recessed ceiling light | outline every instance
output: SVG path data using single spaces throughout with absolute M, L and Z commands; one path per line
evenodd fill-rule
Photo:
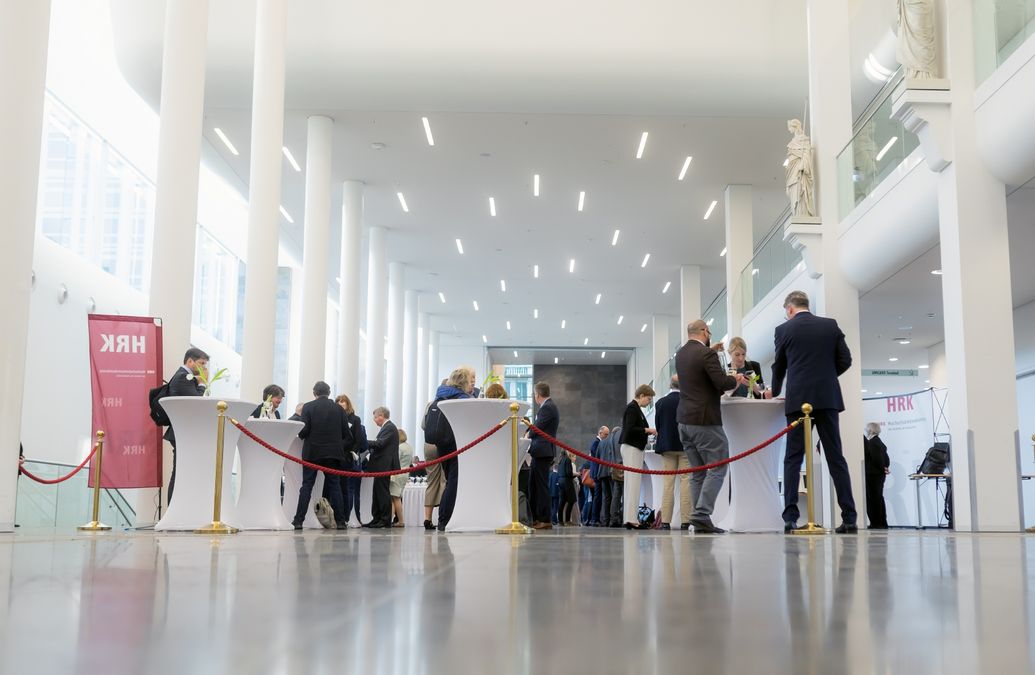
M 232 155 L 236 156 L 240 155 L 238 151 L 231 142 L 225 134 L 220 128 L 214 128 L 214 132 L 217 136 L 224 144 L 231 153 Z
M 927 364 L 923 364 L 918 366 L 918 369 L 929 369 L 929 365 Z
M 457 249 L 459 254 L 463 255 L 464 251 L 461 239 L 457 238 L 456 237 L 455 241 Z
M 861 393 L 867 393 L 868 391 L 867 389 L 863 389 L 862 388 Z
M 889 362 L 897 362 L 899 359 L 896 357 L 891 357 L 887 360 L 889 360 Z
M 429 121 L 429 120 L 426 116 L 422 118 L 422 122 L 426 136 L 429 146 L 434 146 L 434 141 Z
M 554 364 L 558 364 L 559 360 L 558 357 L 554 357 Z
M 620 230 L 616 228 L 613 235 L 611 244 L 612 246 L 616 246 L 619 238 Z
M 648 326 L 648 324 L 646 323 L 644 323 L 641 328 L 641 333 L 645 332 Z
M 599 304 L 601 300 L 602 296 L 602 294 L 601 293 L 597 293 L 595 297 L 595 304 Z
M 942 275 L 942 270 L 940 269 L 936 269 L 931 271 L 932 276 L 933 275 L 940 276 Z
M 692 157 L 688 155 L 679 173 L 678 178 L 679 181 L 683 181 L 692 161 Z
M 479 305 L 477 301 L 475 300 L 471 302 L 473 302 L 473 307 L 475 311 L 479 311 Z
M 506 292 L 506 284 L 505 280 L 501 279 L 500 282 L 501 292 Z
M 536 265 L 533 265 L 533 277 L 538 279 L 539 275 L 539 268 L 538 264 L 534 264 Z
M 534 319 L 538 319 L 539 317 L 539 312 L 537 308 L 533 309 L 533 317 Z
M 534 174 L 533 179 L 533 196 L 537 197 L 540 196 L 540 174 Z
M 713 211 L 717 205 L 717 200 L 713 200 L 709 206 L 704 216 L 704 220 L 708 220 L 710 217 Z
M 879 162 L 898 140 L 898 136 L 893 136 L 882 148 L 875 157 L 875 161 Z
M 584 208 L 585 195 L 585 191 L 580 191 L 578 201 L 577 211 L 582 212 Z
M 283 206 L 282 204 L 279 208 L 279 210 L 283 217 L 290 223 L 294 223 L 293 219 Z
M 720 253 L 720 257 L 725 257 L 727 253 L 727 247 L 724 247 Z
M 882 396 L 883 394 L 883 392 L 877 391 L 879 392 L 875 392 L 875 396 Z
M 709 318 L 706 322 L 706 325 L 710 327 L 711 326 L 713 325 L 714 321 L 714 316 L 713 318 Z
M 588 337 L 584 339 L 584 346 L 588 345 L 589 341 L 589 339 Z
M 488 342 L 487 337 L 484 333 L 481 337 L 482 337 L 483 344 Z
M 636 154 L 636 159 L 641 159 L 644 151 L 648 136 L 648 132 L 644 131 L 641 136 Z
M 444 295 L 442 291 L 438 292 L 438 296 L 441 302 L 444 304 L 446 303 L 446 300 Z
M 496 208 L 495 201 L 494 197 L 489 197 L 489 203 L 490 215 L 494 218 L 496 215 Z
M 925 379 L 925 384 L 930 384 L 930 380 L 929 379 Z
M 515 358 L 519 357 L 518 356 L 518 352 L 515 350 L 513 353 Z
M 911 340 L 907 338 L 897 338 L 893 341 L 901 345 L 909 345 L 911 342 Z
M 650 258 L 651 253 L 646 253 L 641 263 L 641 268 L 645 268 Z
M 566 328 L 566 320 L 562 319 L 561 324 L 561 328 L 564 329 Z
M 620 315 L 618 318 L 617 323 L 617 325 L 621 325 L 624 319 L 624 315 Z
M 569 273 L 574 273 L 575 261 L 572 257 L 569 262 Z
M 663 288 L 662 292 L 664 295 L 668 291 L 670 287 L 672 282 L 668 281 Z
M 289 163 L 296 172 L 300 172 L 301 168 L 294 157 L 290 150 L 286 146 L 282 146 L 282 151 L 285 157 Z
M 752 274 L 753 276 L 758 275 L 758 274 L 760 270 L 759 268 L 753 268 L 752 270 Z
M 511 323 L 508 319 L 506 322 L 506 327 L 508 331 L 511 330 Z
M 601 358 L 603 359 L 606 355 L 606 351 L 602 351 L 601 354 Z
M 397 196 L 403 211 L 408 213 L 409 211 L 404 195 L 400 192 L 397 192 Z

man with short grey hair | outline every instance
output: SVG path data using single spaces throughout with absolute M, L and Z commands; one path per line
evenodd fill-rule
M 727 375 L 720 364 L 717 353 L 710 347 L 711 332 L 706 322 L 698 319 L 687 326 L 688 341 L 676 352 L 675 363 L 680 393 L 677 415 L 680 440 L 691 466 L 698 467 L 729 458 L 728 439 L 722 427 L 720 400 L 723 393 L 747 382 L 743 374 Z M 690 482 L 692 509 L 689 522 L 695 533 L 724 533 L 710 519 L 728 468 L 724 465 L 701 472 L 693 472 Z
M 373 472 L 388 471 L 400 468 L 399 450 L 400 438 L 398 430 L 391 420 L 388 408 L 381 406 L 374 408 L 372 415 L 375 424 L 380 428 L 376 439 L 368 441 L 369 454 L 367 470 Z M 392 510 L 389 477 L 378 477 L 373 480 L 372 518 L 370 522 L 363 525 L 367 528 L 392 528 Z

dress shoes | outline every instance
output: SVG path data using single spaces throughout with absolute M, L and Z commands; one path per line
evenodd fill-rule
M 858 527 L 854 524 L 849 524 L 843 523 L 834 530 L 836 534 L 858 534 Z
M 709 521 L 691 520 L 690 524 L 693 528 L 695 534 L 721 534 L 726 532 L 726 530 L 717 527 Z
M 303 529 L 303 525 L 300 523 L 293 523 L 292 525 L 294 530 L 296 531 L 300 531 Z
M 662 523 L 660 527 L 661 530 L 671 530 L 671 525 L 668 523 Z
M 797 526 L 796 522 L 789 521 L 785 521 L 784 526 L 784 533 L 791 533 Z
M 689 522 L 685 522 L 681 524 L 680 529 L 685 531 L 690 529 L 690 524 Z
M 424 529 L 428 531 L 432 531 L 436 529 L 435 525 L 433 524 L 431 520 L 425 520 L 424 523 Z
M 377 521 L 372 521 L 362 525 L 363 528 L 378 529 L 382 529 L 386 527 L 384 523 Z
M 553 525 L 548 522 L 536 522 L 531 526 L 535 530 L 547 530 L 552 529 Z

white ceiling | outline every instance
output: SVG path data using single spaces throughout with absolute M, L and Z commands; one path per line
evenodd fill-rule
M 602 349 L 552 348 L 529 349 L 518 346 L 516 347 L 495 347 L 488 350 L 490 363 L 500 365 L 553 365 L 556 358 L 558 365 L 626 365 L 633 356 L 633 351 L 625 349 Z

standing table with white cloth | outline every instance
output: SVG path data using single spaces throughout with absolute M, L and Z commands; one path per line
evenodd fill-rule
M 423 527 L 424 515 L 424 501 L 428 483 L 420 481 L 415 482 L 412 480 L 404 486 L 402 496 L 404 522 L 406 527 Z
M 712 518 L 718 526 L 731 531 L 744 532 L 781 532 L 783 528 L 782 512 L 783 506 L 778 483 L 779 470 L 784 446 L 784 438 L 753 454 L 729 465 L 727 481 L 732 492 L 728 513 L 721 521 Z M 786 426 L 784 400 L 757 400 L 737 397 L 722 399 L 721 404 L 723 426 L 729 441 L 731 455 L 739 454 L 773 436 Z
M 510 483 L 511 479 L 511 430 L 505 427 L 478 445 L 459 456 L 457 494 L 454 511 L 447 526 L 447 531 L 491 531 L 510 523 L 512 519 Z M 512 401 L 503 399 L 458 399 L 442 401 L 439 407 L 451 425 L 458 449 L 483 434 L 509 416 Z M 519 403 L 518 418 L 528 414 L 529 404 Z
M 228 404 L 227 416 L 245 420 L 258 404 L 248 401 L 189 396 L 185 397 L 165 397 L 159 401 L 171 420 L 176 440 L 176 478 L 173 498 L 166 512 L 155 526 L 155 531 L 190 530 L 209 525 L 212 521 L 214 492 L 216 444 L 218 411 L 216 407 L 219 400 L 225 400 Z M 228 422 L 225 426 L 223 459 L 221 521 L 232 527 L 238 527 L 237 509 L 232 496 L 231 477 L 236 448 L 240 432 Z
M 240 487 L 237 508 L 240 529 L 269 530 L 292 530 L 291 517 L 286 515 L 280 499 L 280 491 L 286 460 L 265 448 L 247 436 L 242 434 L 237 445 L 241 463 L 240 474 Z M 283 451 L 291 445 L 304 425 L 297 421 L 249 418 L 243 423 L 246 429 L 274 447 Z M 285 502 L 290 501 L 285 490 Z

